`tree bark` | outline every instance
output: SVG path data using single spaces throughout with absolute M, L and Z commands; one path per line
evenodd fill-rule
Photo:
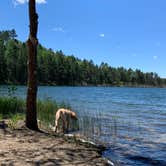
M 37 99 L 37 49 L 38 41 L 37 37 L 38 23 L 38 16 L 36 12 L 36 5 L 35 0 L 29 0 L 29 13 L 30 27 L 30 31 L 29 38 L 27 42 L 28 52 L 28 64 L 27 62 L 28 68 L 28 79 L 27 92 L 26 111 L 26 126 L 30 129 L 34 130 L 38 130 L 37 119 L 37 105 L 36 107 Z

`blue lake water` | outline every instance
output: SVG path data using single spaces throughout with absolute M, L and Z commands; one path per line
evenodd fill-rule
M 70 104 L 74 111 L 78 113 L 80 120 L 80 132 L 93 140 L 105 143 L 108 148 L 102 155 L 112 160 L 117 165 L 124 165 L 129 166 L 138 165 L 142 166 L 149 165 L 153 165 L 166 166 L 166 89 L 162 88 L 136 88 L 102 87 L 46 87 L 38 87 L 38 97 L 42 99 L 49 97 L 59 102 L 66 102 Z M 17 90 L 16 94 L 22 97 L 25 97 L 26 91 L 26 87 L 20 85 Z M 6 88 L 1 88 L 0 95 L 6 94 Z

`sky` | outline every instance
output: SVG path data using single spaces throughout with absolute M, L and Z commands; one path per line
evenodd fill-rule
M 54 50 L 61 50 L 68 55 L 73 55 L 81 59 L 92 59 L 94 63 L 99 65 L 101 62 L 105 62 L 114 67 L 118 67 L 122 66 L 126 68 L 139 69 L 145 72 L 157 72 L 161 77 L 166 78 L 166 0 L 36 0 L 37 4 L 37 10 L 39 17 L 38 39 L 43 46 L 47 48 L 51 48 Z M 28 5 L 27 0 L 1 0 L 0 11 L 0 30 L 4 30 L 15 29 L 18 35 L 18 39 L 22 41 L 26 41 L 29 33 Z

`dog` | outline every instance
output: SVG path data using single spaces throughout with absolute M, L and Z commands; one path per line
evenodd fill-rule
M 62 129 L 63 133 L 68 133 L 71 121 L 72 120 L 78 120 L 76 113 L 68 109 L 61 108 L 60 110 L 59 108 L 55 115 L 55 132 L 59 132 L 60 124 L 59 125 L 61 119 L 62 122 Z

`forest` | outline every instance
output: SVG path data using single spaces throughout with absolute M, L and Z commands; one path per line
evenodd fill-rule
M 48 49 L 39 44 L 37 52 L 37 69 L 38 83 L 39 85 L 76 86 L 131 86 L 150 87 L 148 86 L 165 87 L 166 85 L 166 78 L 160 78 L 157 73 L 151 72 L 143 72 L 138 69 L 134 70 L 130 68 L 128 69 L 121 67 L 116 68 L 109 65 L 103 62 L 99 65 L 94 64 L 93 60 L 82 60 L 78 58 L 73 55 L 65 55 L 62 51 L 58 51 L 54 52 L 52 49 Z M 12 30 L 6 30 L 0 31 L 0 84 L 5 84 L 26 85 L 27 81 L 27 48 L 26 43 L 18 40 L 16 32 L 13 28 Z

